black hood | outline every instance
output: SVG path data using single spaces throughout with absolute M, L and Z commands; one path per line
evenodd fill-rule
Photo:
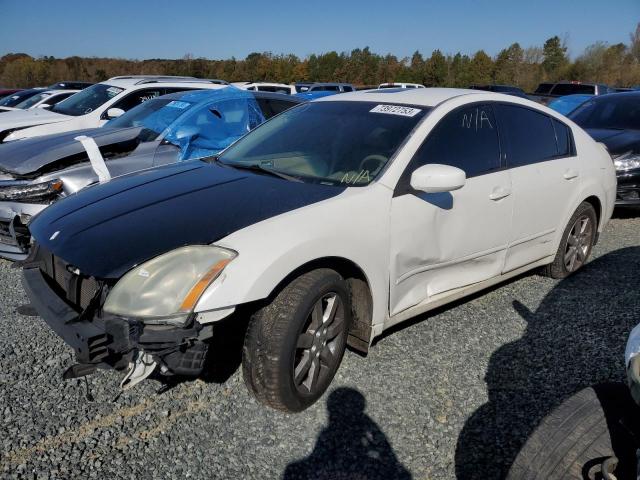
M 142 129 L 141 127 L 115 129 L 109 128 L 96 128 L 24 139 L 0 144 L 0 171 L 19 176 L 27 176 L 70 156 L 82 154 L 86 151 L 80 142 L 73 139 L 81 135 L 93 137 L 99 147 L 136 140 Z
M 50 252 L 76 267 L 85 274 L 104 279 L 117 279 L 131 268 L 158 255 L 184 245 L 212 243 L 242 228 L 266 219 L 337 195 L 344 191 L 344 187 L 300 183 L 199 161 L 190 161 L 142 171 L 121 177 L 101 185 L 93 186 L 53 204 L 33 219 L 28 228 L 37 242 Z
M 631 151 L 636 152 L 640 152 L 640 131 L 634 130 L 599 129 L 598 129 L 585 129 L 588 134 L 597 141 L 606 145 L 611 155 L 614 156 L 622 154 Z

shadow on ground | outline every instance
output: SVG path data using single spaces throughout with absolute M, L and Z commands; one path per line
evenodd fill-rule
M 329 422 L 319 435 L 313 451 L 308 457 L 288 465 L 283 475 L 284 480 L 411 480 L 411 475 L 397 459 L 386 437 L 379 427 L 365 412 L 365 399 L 361 393 L 351 388 L 338 388 L 329 395 L 327 402 Z
M 640 268 L 640 247 L 633 247 L 614 251 L 591 262 L 576 274 L 559 282 L 534 313 L 516 300 L 512 306 L 528 324 L 523 337 L 493 352 L 485 378 L 488 389 L 489 401 L 478 409 L 467 421 L 459 437 L 455 455 L 456 473 L 459 480 L 504 478 L 516 455 L 534 429 L 549 412 L 578 390 L 597 383 L 624 380 L 624 349 L 629 332 L 640 320 L 640 293 L 638 288 Z

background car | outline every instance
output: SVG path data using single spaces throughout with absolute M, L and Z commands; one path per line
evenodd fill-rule
M 399 88 L 425 88 L 425 86 L 421 84 L 401 82 L 401 83 L 396 82 L 392 82 L 390 83 L 383 83 L 378 86 L 378 89 Z
M 296 94 L 298 96 L 306 100 L 311 100 L 336 94 L 355 91 L 353 85 L 345 83 L 333 83 L 329 82 L 327 83 L 314 83 L 309 86 L 307 90 Z
M 184 91 L 148 100 L 99 128 L 32 138 L 0 145 L 0 257 L 16 260 L 25 259 L 30 242 L 27 225 L 31 217 L 55 201 L 76 192 L 99 180 L 83 146 L 76 138 L 80 136 L 91 137 L 99 148 L 111 175 L 116 176 L 155 166 L 213 155 L 267 119 L 303 101 L 295 97 L 261 92 L 248 92 L 229 87 L 212 90 Z
M 526 94 L 521 88 L 513 86 L 505 85 L 497 85 L 492 84 L 488 85 L 472 85 L 468 88 L 478 90 L 490 91 L 498 93 L 502 93 L 528 99 L 529 98 Z
M 21 91 L 23 89 L 8 89 L 0 88 L 0 100 L 1 100 L 8 96 Z
M 581 105 L 568 115 L 570 119 L 580 126 L 597 141 L 605 144 L 613 159 L 617 172 L 618 188 L 616 206 L 640 206 L 640 92 L 626 92 L 594 97 Z
M 534 92 L 530 96 L 530 98 L 541 103 L 546 105 L 553 99 L 559 97 L 576 94 L 598 95 L 602 95 L 615 92 L 614 89 L 604 84 L 588 83 L 577 81 L 564 81 L 556 83 L 546 82 L 540 83 Z
M 548 107 L 566 116 L 576 108 L 583 103 L 594 96 L 590 94 L 574 94 L 557 98 L 552 100 L 548 103 Z
M 50 326 L 76 350 L 80 370 L 99 364 L 122 370 L 133 364 L 125 380 L 145 378 L 159 365 L 164 374 L 201 374 L 208 349 L 218 321 L 243 322 L 250 318 L 242 349 L 244 382 L 255 397 L 267 405 L 289 412 L 304 410 L 324 393 L 339 367 L 347 343 L 364 353 L 384 329 L 539 266 L 552 278 L 564 278 L 581 269 L 611 215 L 615 196 L 615 172 L 607 151 L 565 117 L 527 100 L 482 91 L 450 89 L 405 89 L 401 91 L 368 91 L 335 95 L 289 109 L 248 133 L 209 162 L 182 162 L 133 173 L 84 190 L 43 210 L 28 226 L 34 238 L 33 253 L 23 269 L 24 284 L 32 305 Z M 141 328 L 132 336 L 130 324 Z
M 297 93 L 294 85 L 289 85 L 281 83 L 265 82 L 252 82 L 250 83 L 242 84 L 239 88 L 252 91 L 259 91 L 277 93 L 293 95 L 293 94 Z
M 53 90 L 47 89 L 38 94 L 33 95 L 17 104 L 13 107 L 0 107 L 0 112 L 15 110 L 26 110 L 36 108 L 44 108 L 49 109 L 61 101 L 80 91 L 78 90 Z
M 89 128 L 99 127 L 109 120 L 118 116 L 148 99 L 179 91 L 224 87 L 212 81 L 186 77 L 148 76 L 119 76 L 88 87 L 47 110 L 43 109 L 12 111 L 0 115 L 0 143 L 18 139 Z M 44 90 L 40 89 L 29 94 L 34 95 Z M 4 101 L 0 101 L 1 107 Z

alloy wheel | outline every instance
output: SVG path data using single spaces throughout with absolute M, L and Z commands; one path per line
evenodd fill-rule
M 567 240 L 564 256 L 564 264 L 568 272 L 574 272 L 584 264 L 588 256 L 592 243 L 594 230 L 591 219 L 586 215 L 580 215 L 570 230 Z
M 314 305 L 309 313 L 303 332 L 298 337 L 294 362 L 294 383 L 298 391 L 307 394 L 313 394 L 328 376 L 332 374 L 340 360 L 340 346 L 345 334 L 344 330 L 345 318 L 344 304 L 337 293 L 329 292 L 321 297 Z

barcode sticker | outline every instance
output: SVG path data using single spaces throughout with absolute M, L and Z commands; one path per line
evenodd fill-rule
M 409 117 L 413 117 L 422 111 L 419 109 L 405 106 L 391 105 L 386 105 L 380 104 L 370 110 L 370 112 L 404 116 Z

